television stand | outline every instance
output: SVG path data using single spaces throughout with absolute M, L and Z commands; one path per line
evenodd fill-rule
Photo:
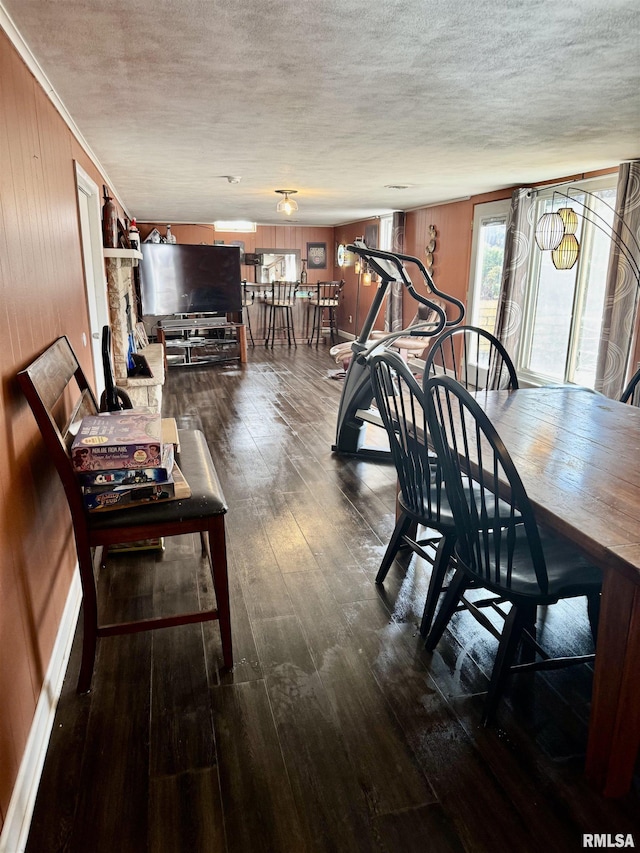
M 208 316 L 210 317 L 190 317 L 162 319 L 157 328 L 157 340 L 164 344 L 167 363 L 181 366 L 197 364 L 223 362 L 237 360 L 246 364 L 247 358 L 246 327 L 242 324 L 227 322 L 224 317 Z M 212 332 L 215 334 L 201 335 L 202 332 Z M 178 337 L 166 337 L 177 333 Z

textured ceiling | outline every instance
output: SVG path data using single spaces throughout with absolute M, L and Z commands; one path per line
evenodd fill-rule
M 640 4 L 634 0 L 278 0 L 2 0 L 5 8 L 132 215 L 146 221 L 209 222 L 219 218 L 246 218 L 262 223 L 277 222 L 275 188 L 297 188 L 299 209 L 290 220 L 304 225 L 331 225 L 496 189 L 609 167 L 640 155 Z M 229 184 L 224 175 L 241 176 L 241 183 Z M 409 184 L 407 189 L 385 189 L 386 185 Z

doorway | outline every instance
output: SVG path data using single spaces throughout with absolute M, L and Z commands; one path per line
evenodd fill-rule
M 102 232 L 99 188 L 77 162 L 75 162 L 76 179 L 82 250 L 89 315 L 92 352 L 94 364 L 94 386 L 98 400 L 104 389 L 104 378 L 102 369 L 101 336 L 103 325 L 109 325 L 109 315 L 106 280 L 102 247 Z

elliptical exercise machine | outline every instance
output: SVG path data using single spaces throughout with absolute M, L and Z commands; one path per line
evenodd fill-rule
M 359 334 L 351 348 L 353 353 L 344 382 L 339 408 L 335 443 L 332 447 L 333 452 L 375 460 L 390 459 L 389 452 L 378 448 L 368 448 L 363 445 L 367 423 L 382 425 L 379 416 L 371 410 L 373 392 L 367 359 L 374 350 L 391 344 L 400 337 L 435 337 L 446 327 L 455 326 L 462 321 L 465 311 L 464 305 L 457 299 L 438 290 L 423 263 L 413 256 L 370 249 L 362 241 L 356 241 L 346 248 L 361 257 L 380 278 L 377 291 Z M 419 322 L 406 329 L 386 335 L 373 341 L 369 338 L 391 282 L 401 282 L 413 299 L 435 312 L 438 320 Z M 458 316 L 449 321 L 441 307 L 416 291 L 403 262 L 413 263 L 419 268 L 429 293 L 458 308 Z

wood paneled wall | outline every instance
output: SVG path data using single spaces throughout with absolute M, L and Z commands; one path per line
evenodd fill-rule
M 342 268 L 336 266 L 334 275 L 335 279 L 345 279 L 345 284 L 341 296 L 340 305 L 337 313 L 338 327 L 341 331 L 357 336 L 373 300 L 376 290 L 376 285 L 364 286 L 360 277 L 355 272 L 354 265 L 351 263 Z M 336 227 L 335 232 L 335 238 L 336 244 L 350 245 L 355 239 L 364 235 L 366 226 L 374 220 L 369 219 Z M 384 329 L 384 315 L 382 310 L 375 328 Z
M 212 225 L 200 224 L 172 225 L 171 230 L 178 243 L 187 244 L 205 243 L 211 246 L 215 240 L 222 240 L 227 245 L 237 241 L 244 242 L 245 252 L 253 253 L 258 248 L 271 248 L 299 250 L 301 258 L 307 258 L 307 242 L 321 242 L 327 244 L 327 268 L 322 270 L 308 270 L 308 283 L 333 279 L 335 254 L 334 229 L 325 227 L 303 227 L 287 225 L 258 225 L 255 233 L 216 232 Z M 163 237 L 166 232 L 166 224 L 148 223 L 138 223 L 141 239 L 145 239 L 153 228 L 157 228 Z M 241 269 L 242 276 L 249 282 L 253 282 L 255 268 L 243 265 Z
M 0 301 L 0 368 L 3 382 L 0 399 L 0 584 L 0 813 L 3 823 L 66 600 L 76 560 L 69 516 L 61 487 L 42 446 L 33 416 L 18 388 L 15 375 L 59 335 L 66 333 L 89 376 L 93 369 L 90 347 L 83 344 L 83 332 L 90 339 L 77 210 L 74 156 L 100 185 L 103 181 L 2 31 L 0 31 Z

